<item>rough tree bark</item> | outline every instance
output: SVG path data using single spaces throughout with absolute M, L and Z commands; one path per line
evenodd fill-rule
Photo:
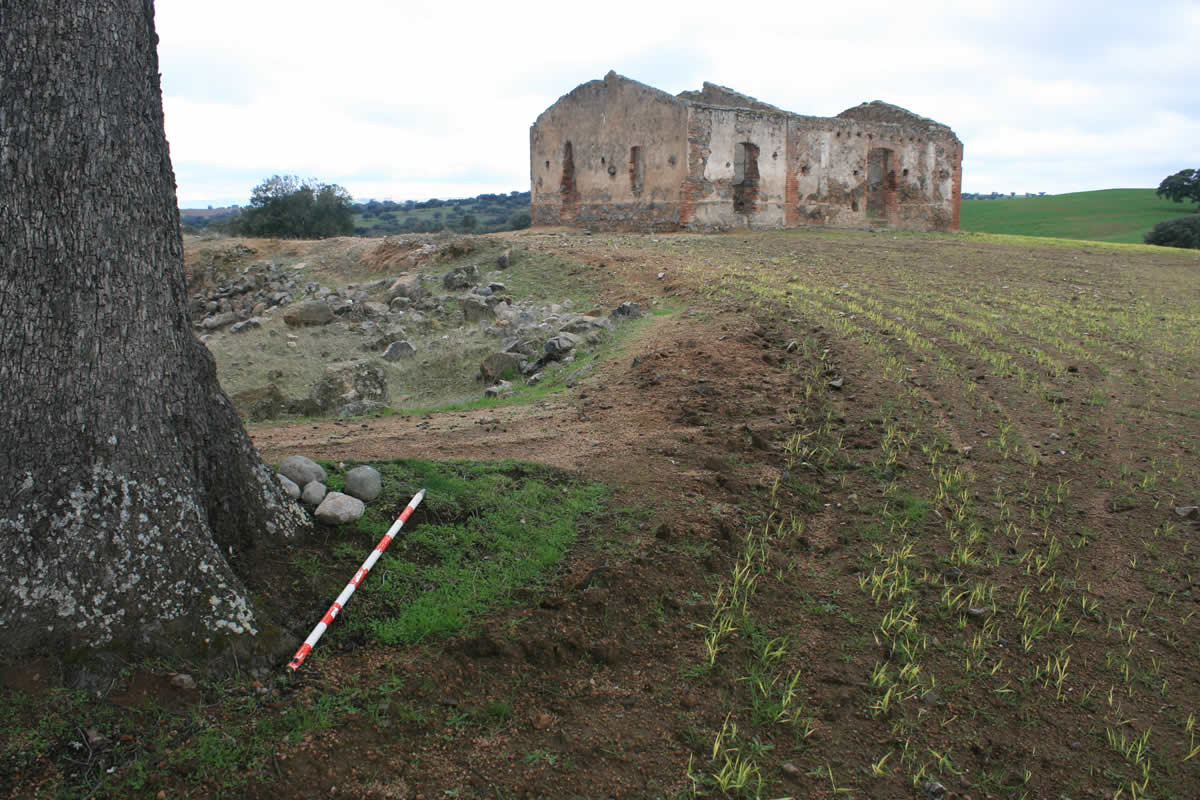
M 0 659 L 14 660 L 51 652 L 71 658 L 164 656 L 207 665 L 286 654 L 287 638 L 255 609 L 232 564 L 261 537 L 291 538 L 307 525 L 303 512 L 285 497 L 252 446 L 231 404 L 218 385 L 213 359 L 191 333 L 174 180 L 164 129 L 152 0 L 0 0 L 0 385 Z

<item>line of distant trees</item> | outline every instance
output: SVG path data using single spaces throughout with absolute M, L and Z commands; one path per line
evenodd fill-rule
M 1007 194 L 997 192 L 985 193 L 975 193 L 965 192 L 961 194 L 963 200 L 982 200 L 1009 199 L 1018 197 L 1017 192 L 1011 192 Z M 1035 193 L 1029 192 L 1025 192 L 1021 197 L 1028 198 L 1041 197 L 1046 195 L 1046 192 L 1039 192 Z
M 530 226 L 530 192 L 484 193 L 472 198 L 395 201 L 375 199 L 354 204 L 341 186 L 323 184 L 315 180 L 301 181 L 294 176 L 276 175 L 256 187 L 249 207 L 233 207 L 181 213 L 181 224 L 194 231 L 209 230 L 235 235 L 264 236 L 283 238 L 319 238 L 344 235 L 377 236 L 450 230 L 479 233 L 524 229 Z

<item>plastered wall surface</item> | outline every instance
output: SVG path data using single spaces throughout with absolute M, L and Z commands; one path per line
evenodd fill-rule
M 833 118 L 796 115 L 715 84 L 676 97 L 611 72 L 603 79 L 581 85 L 545 111 L 531 127 L 532 216 L 535 225 L 572 225 L 600 230 L 707 230 L 792 227 L 807 225 L 901 227 L 922 230 L 957 230 L 960 201 L 962 145 L 949 127 L 883 102 L 863 103 Z

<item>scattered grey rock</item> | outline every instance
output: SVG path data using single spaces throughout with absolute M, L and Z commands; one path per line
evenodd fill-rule
M 313 481 L 324 481 L 326 477 L 326 471 L 314 461 L 304 456 L 295 455 L 287 458 L 281 463 L 278 472 L 292 481 L 298 486 L 304 486 Z
M 492 307 L 483 299 L 477 296 L 466 296 L 459 299 L 465 322 L 470 323 L 476 322 L 494 317 L 495 313 Z
M 638 318 L 643 316 L 639 304 L 627 301 L 622 303 L 610 313 L 610 317 L 615 318 Z
M 301 489 L 297 484 L 285 475 L 278 474 L 277 477 L 285 493 L 293 499 L 299 499 L 301 496 Z
M 362 311 L 369 316 L 382 316 L 388 314 L 390 310 L 387 304 L 371 301 L 366 301 L 361 304 Z
M 332 525 L 341 525 L 356 521 L 365 513 L 365 504 L 359 499 L 340 492 L 329 492 L 314 512 L 315 518 L 324 523 Z
M 389 345 L 382 355 L 383 359 L 390 362 L 394 362 L 404 358 L 412 357 L 416 352 L 415 347 L 407 341 L 396 341 Z
M 989 613 L 990 609 L 986 607 L 968 607 L 967 612 L 968 616 L 977 618 L 985 616 Z
M 326 367 L 324 376 L 313 385 L 311 398 L 322 411 L 336 410 L 338 416 L 355 416 L 388 406 L 389 395 L 384 367 L 367 360 L 334 363 Z
M 234 334 L 249 330 L 261 328 L 263 320 L 256 317 L 251 318 L 234 324 L 230 327 L 230 332 Z
M 563 332 L 548 340 L 543 346 L 543 351 L 547 357 L 554 358 L 560 358 L 575 348 L 579 341 L 578 337 L 568 332 Z
M 357 498 L 365 502 L 369 502 L 375 500 L 381 492 L 382 485 L 380 473 L 374 467 L 363 465 L 354 468 L 347 472 L 345 478 L 345 493 Z
M 329 304 L 319 301 L 310 301 L 291 304 L 283 313 L 283 319 L 286 324 L 292 327 L 297 327 L 326 325 L 334 320 L 334 313 Z
M 1195 520 L 1200 519 L 1200 506 L 1193 505 L 1189 506 L 1175 507 L 1175 513 L 1184 519 Z
M 197 684 L 195 680 L 190 674 L 182 673 L 173 676 L 170 680 L 170 684 L 175 687 L 184 690 L 193 690 L 197 688 Z
M 497 294 L 505 292 L 507 288 L 505 284 L 497 282 L 492 282 L 487 286 L 492 292 Z
M 498 397 L 513 391 L 513 386 L 509 381 L 501 380 L 494 385 L 487 387 L 484 392 L 486 397 Z
M 327 490 L 323 483 L 314 480 L 304 486 L 301 495 L 301 501 L 307 505 L 316 506 L 320 504 L 326 496 Z
M 454 291 L 466 289 L 478 283 L 480 279 L 480 275 L 478 267 L 473 265 L 469 265 L 450 270 L 442 277 L 442 285 L 448 290 Z
M 560 327 L 560 331 L 579 334 L 585 333 L 597 329 L 609 328 L 610 323 L 605 317 L 585 316 L 576 317 Z
M 483 380 L 490 383 L 500 379 L 507 373 L 516 373 L 520 371 L 521 360 L 519 356 L 509 352 L 498 352 L 491 354 L 484 358 L 480 365 L 479 371 Z
M 496 264 L 497 268 L 502 270 L 508 268 L 511 262 L 511 248 L 507 248 L 497 257 Z
M 790 762 L 783 762 L 780 766 L 781 771 L 788 776 L 795 779 L 800 777 L 802 774 L 801 770 L 796 765 L 789 761 Z
M 339 297 L 337 298 L 331 298 L 328 302 L 328 306 L 333 313 L 338 316 L 344 316 L 354 311 L 357 307 L 355 303 L 352 299 Z
M 835 390 L 841 390 L 844 385 L 844 378 L 840 376 L 828 381 L 829 387 Z
M 924 791 L 929 800 L 941 800 L 945 797 L 946 790 L 944 786 L 938 782 L 934 781 L 929 781 L 924 786 Z
M 417 301 L 423 297 L 424 293 L 419 277 L 405 274 L 397 278 L 388 289 L 385 296 L 389 304 L 393 304 L 398 299 L 403 298 L 411 302 Z

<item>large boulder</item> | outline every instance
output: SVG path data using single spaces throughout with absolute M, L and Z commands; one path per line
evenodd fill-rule
M 328 303 L 321 301 L 306 301 L 289 305 L 283 313 L 284 322 L 289 326 L 298 327 L 326 325 L 334 320 L 334 312 Z
M 302 487 L 313 481 L 324 481 L 326 477 L 326 472 L 320 465 L 305 456 L 295 455 L 284 460 L 279 467 L 278 472 L 292 481 L 297 487 Z
M 377 498 L 381 492 L 382 487 L 381 474 L 374 468 L 367 465 L 362 465 L 349 470 L 345 477 L 345 493 L 357 498 L 365 502 L 369 502 Z
M 642 317 L 642 313 L 640 307 L 637 303 L 627 301 L 622 303 L 610 313 L 610 317 L 614 319 L 626 318 L 630 319 Z
M 357 416 L 377 409 L 389 407 L 389 393 L 385 373 L 382 366 L 369 360 L 334 363 L 326 367 L 325 375 L 313 385 L 311 396 L 316 405 L 324 412 L 335 412 L 337 416 Z
M 385 296 L 389 304 L 396 299 L 402 297 L 412 301 L 420 300 L 423 294 L 420 277 L 408 274 L 404 274 L 396 278 L 388 288 Z
M 567 332 L 563 332 L 543 343 L 543 351 L 547 359 L 558 359 L 563 357 L 577 346 L 580 340 L 576 335 Z
M 509 352 L 499 352 L 490 354 L 480 363 L 480 375 L 484 381 L 491 383 L 502 378 L 507 374 L 514 375 L 520 373 L 521 360 L 519 356 Z
M 393 362 L 414 356 L 416 352 L 415 347 L 407 341 L 395 341 L 390 344 L 382 355 L 383 360 Z
M 365 505 L 361 500 L 340 492 L 329 492 L 314 512 L 315 519 L 330 525 L 338 525 L 351 523 L 359 519 L 365 511 Z
M 465 323 L 471 323 L 493 318 L 495 314 L 492 306 L 488 304 L 485 298 L 477 295 L 470 295 L 460 298 L 460 303 L 463 313 Z

